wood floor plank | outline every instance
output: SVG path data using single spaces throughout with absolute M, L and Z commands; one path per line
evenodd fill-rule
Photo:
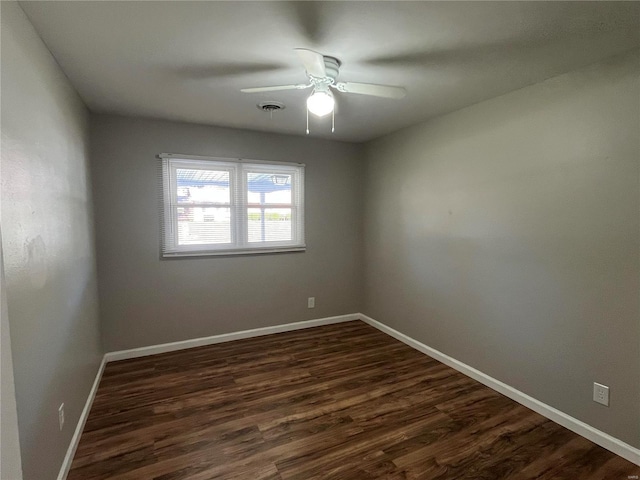
M 115 362 L 107 364 L 69 474 L 68 480 L 336 480 L 561 479 L 621 479 L 640 474 L 640 468 L 488 388 L 359 321 L 354 321 Z

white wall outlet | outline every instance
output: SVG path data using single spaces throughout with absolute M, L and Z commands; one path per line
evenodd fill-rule
M 308 300 L 308 309 L 315 308 L 315 297 L 309 297 Z
M 64 403 L 62 403 L 59 407 L 58 412 L 59 426 L 60 430 L 62 430 L 64 425 L 65 420 L 64 413 Z
M 594 382 L 593 387 L 593 400 L 596 402 L 609 407 L 609 387 L 598 383 Z

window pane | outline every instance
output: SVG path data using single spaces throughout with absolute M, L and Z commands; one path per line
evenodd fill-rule
M 184 169 L 176 168 L 177 194 L 177 202 L 181 204 L 184 203 L 205 203 L 230 204 L 230 173 L 227 171 L 205 170 L 197 169 Z
M 211 208 L 193 207 L 177 207 L 178 231 L 178 245 L 185 245 L 212 244 L 222 244 L 231 242 L 231 232 L 230 207 L 215 207 Z
M 248 238 L 249 242 L 292 241 L 292 227 L 291 214 L 292 210 L 289 208 L 266 208 L 263 210 L 259 208 L 248 208 Z
M 270 173 L 247 173 L 248 195 L 247 200 L 249 204 L 291 204 L 291 185 L 292 179 L 290 174 Z

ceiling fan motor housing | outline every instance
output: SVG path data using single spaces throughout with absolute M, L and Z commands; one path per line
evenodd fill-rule
M 338 75 L 340 64 L 339 60 L 333 57 L 323 56 L 324 62 L 325 62 L 326 76 L 331 79 L 333 84 Z

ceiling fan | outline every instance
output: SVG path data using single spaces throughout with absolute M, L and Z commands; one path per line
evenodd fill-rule
M 320 117 L 334 112 L 335 101 L 331 88 L 343 93 L 350 93 L 396 99 L 401 99 L 407 94 L 404 87 L 352 82 L 336 82 L 339 73 L 340 61 L 334 57 L 326 56 L 308 49 L 296 48 L 295 50 L 305 69 L 310 83 L 248 88 L 241 89 L 242 92 L 249 93 L 314 88 L 311 94 L 307 99 L 307 133 L 309 133 L 308 122 L 308 112 Z

